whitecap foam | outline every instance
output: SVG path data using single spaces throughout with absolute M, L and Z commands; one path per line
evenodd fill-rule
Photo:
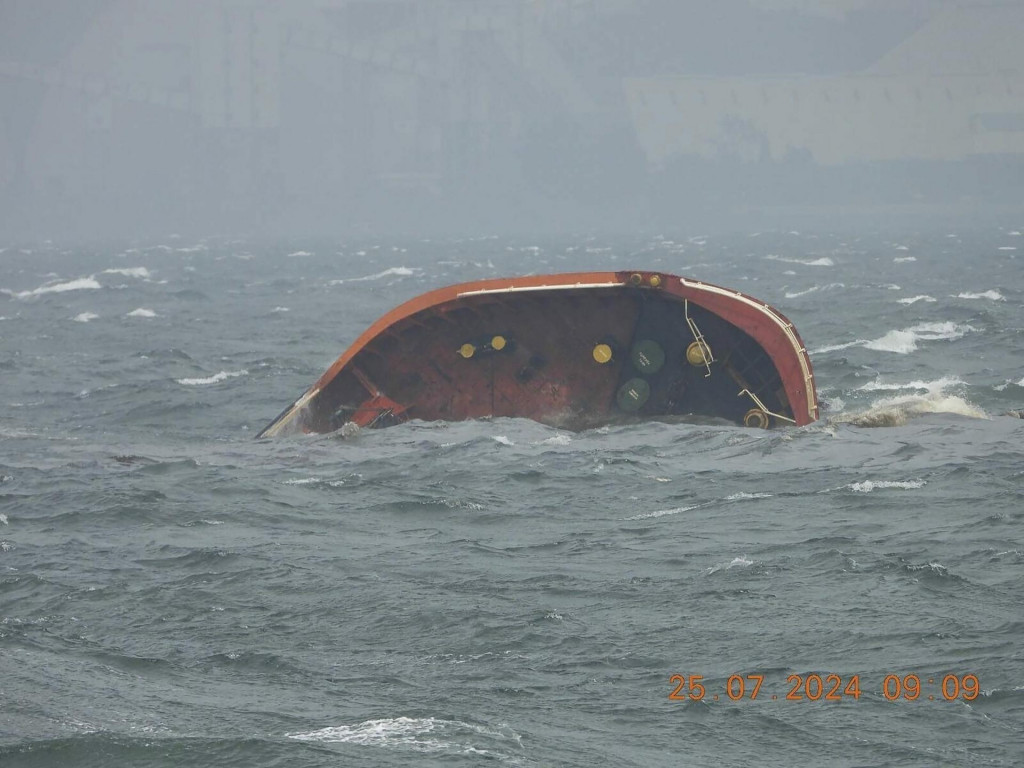
M 795 298 L 820 291 L 832 290 L 838 288 L 844 288 L 846 284 L 840 283 L 831 283 L 824 285 L 816 285 L 803 291 L 791 292 L 785 292 L 785 298 Z
M 390 276 L 411 276 L 416 274 L 417 270 L 405 267 L 392 267 L 376 274 L 355 278 L 330 280 L 329 285 L 337 285 L 350 282 L 369 281 L 381 279 Z
M 103 270 L 103 274 L 114 274 L 142 279 L 147 279 L 151 278 L 151 274 L 146 267 L 134 267 L 130 268 L 110 269 Z
M 895 257 L 893 260 L 894 263 L 901 263 L 916 262 L 916 257 L 912 256 L 908 256 L 904 257 Z
M 682 507 L 642 513 L 625 518 L 627 520 L 637 520 L 658 518 L 664 516 L 674 515 L 684 513 L 696 509 L 702 505 L 696 505 L 692 506 Z
M 904 251 L 908 251 L 909 249 L 907 246 L 903 245 L 898 245 L 894 247 L 897 250 Z
M 287 307 L 281 306 L 275 306 L 270 312 L 277 313 L 281 313 L 288 312 L 291 310 Z
M 420 752 L 496 756 L 493 752 L 467 743 L 485 738 L 492 741 L 510 742 L 518 746 L 522 737 L 506 728 L 498 729 L 456 720 L 449 720 L 431 717 L 423 718 L 397 717 L 365 721 L 352 725 L 333 726 L 305 733 L 294 733 L 286 734 L 288 738 L 301 741 L 327 743 L 343 743 L 370 747 L 403 748 Z
M 299 478 L 286 480 L 282 481 L 283 484 L 288 485 L 302 486 L 311 485 L 324 485 L 332 487 L 341 487 L 346 484 L 344 480 L 335 480 L 325 481 L 318 477 L 309 477 L 305 478 Z
M 1005 298 L 997 291 L 991 290 L 980 292 L 963 292 L 957 295 L 955 298 L 974 300 L 975 299 L 987 299 L 995 301 L 1005 301 Z
M 755 561 L 748 559 L 744 556 L 734 557 L 731 561 L 725 563 L 717 564 L 708 568 L 703 571 L 704 575 L 710 575 L 723 570 L 728 570 L 739 567 L 745 568 L 755 564 Z
M 926 295 L 918 295 L 913 297 L 899 298 L 898 303 L 906 305 L 911 305 L 920 301 L 928 303 L 936 302 L 936 298 Z
M 201 378 L 188 378 L 176 379 L 177 383 L 188 386 L 196 386 L 214 384 L 230 378 L 248 375 L 248 371 L 243 369 L 236 371 L 221 371 L 209 377 Z
M 863 427 L 891 427 L 905 425 L 909 419 L 925 415 L 941 413 L 952 414 L 979 419 L 990 419 L 989 415 L 982 409 L 972 404 L 960 396 L 948 394 L 940 389 L 935 389 L 923 395 L 914 393 L 878 399 L 867 411 L 847 414 L 840 414 L 829 419 L 834 423 L 845 423 Z
M 998 248 L 998 250 L 1003 251 L 1015 251 L 1018 249 L 1014 246 L 1003 246 Z
M 568 445 L 573 441 L 569 435 L 561 433 L 539 441 L 538 444 L 543 445 L 549 445 L 564 446 Z
M 496 436 L 492 436 L 492 439 L 499 444 L 509 446 L 513 446 L 515 443 L 506 436 L 502 435 L 498 435 Z
M 725 501 L 733 501 L 757 499 L 770 498 L 774 494 L 766 493 L 758 493 L 738 492 L 725 497 Z
M 830 352 L 838 351 L 849 348 L 862 345 L 867 343 L 866 340 L 859 339 L 854 341 L 831 345 L 827 345 L 816 349 L 812 351 L 812 354 L 822 354 Z
M 300 251 L 295 251 L 287 254 L 287 257 L 309 257 L 314 255 L 313 253 L 303 250 L 298 250 Z
M 99 318 L 99 315 L 91 312 L 83 312 L 78 315 L 73 319 L 77 322 L 84 323 L 90 322 L 92 320 Z
M 22 299 L 52 293 L 60 293 L 79 290 L 94 290 L 102 287 L 95 277 L 91 276 L 60 283 L 49 283 L 32 290 L 19 292 L 3 291 L 15 298 Z
M 836 396 L 830 398 L 825 402 L 823 404 L 827 410 L 838 412 L 843 410 L 846 405 L 845 401 L 840 397 Z
M 930 562 L 930 563 L 918 565 L 909 565 L 906 567 L 908 571 L 922 571 L 927 570 L 941 576 L 949 576 L 949 570 L 943 564 L 936 562 Z
M 867 480 L 853 483 L 845 487 L 856 492 L 863 493 L 869 493 L 881 489 L 898 489 L 909 490 L 921 488 L 927 483 L 924 480 L 917 479 L 905 481 L 879 481 Z
M 877 351 L 884 351 L 902 354 L 909 354 L 917 349 L 917 335 L 910 330 L 894 330 L 889 332 L 884 336 L 878 339 L 868 341 L 863 344 L 865 348 Z
M 285 480 L 281 482 L 286 485 L 295 485 L 299 486 L 317 484 L 323 481 L 317 477 L 308 477 L 306 478 L 298 478 Z
M 922 390 L 930 393 L 941 392 L 952 386 L 960 386 L 965 383 L 957 377 L 943 377 L 932 381 L 916 380 L 905 383 L 890 383 L 879 379 L 866 383 L 858 389 L 864 391 L 885 391 Z
M 800 264 L 806 266 L 834 266 L 834 261 L 828 257 L 821 257 L 817 259 L 809 260 L 804 260 L 772 254 L 763 257 L 766 259 L 788 263 Z
M 862 343 L 864 347 L 876 351 L 883 351 L 901 354 L 909 354 L 917 349 L 918 341 L 957 340 L 975 329 L 968 325 L 959 325 L 951 321 L 922 323 L 910 328 L 890 331 L 882 337 Z
M 4 514 L 0 513 L 0 524 L 7 525 L 8 525 L 8 517 Z
M 156 313 L 153 310 L 145 308 L 138 308 L 126 314 L 126 317 L 132 317 L 151 318 L 156 317 Z
M 993 386 L 993 390 L 1001 392 L 1004 391 L 1011 385 L 1019 387 L 1024 387 L 1024 378 L 1014 383 L 1012 380 L 1007 380 L 1002 384 Z

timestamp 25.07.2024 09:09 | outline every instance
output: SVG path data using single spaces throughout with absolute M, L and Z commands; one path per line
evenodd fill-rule
M 878 689 L 862 687 L 860 674 L 848 675 L 810 673 L 789 675 L 786 679 L 788 689 L 784 694 L 762 691 L 766 677 L 760 674 L 730 675 L 721 692 L 716 692 L 712 683 L 704 681 L 704 675 L 672 675 L 669 680 L 672 689 L 668 696 L 671 701 L 744 700 L 830 701 L 858 700 L 864 691 L 879 693 L 885 700 L 972 701 L 981 694 L 979 678 L 974 674 L 959 675 L 951 673 L 939 677 L 931 676 L 923 678 L 917 674 L 889 674 L 883 678 Z

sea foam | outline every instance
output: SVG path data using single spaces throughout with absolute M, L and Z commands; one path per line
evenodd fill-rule
M 997 291 L 991 290 L 980 292 L 963 292 L 957 295 L 955 298 L 966 299 L 987 299 L 995 301 L 1005 301 L 1005 297 Z
M 923 487 L 926 483 L 924 480 L 916 479 L 907 481 L 879 481 L 867 480 L 850 484 L 846 487 L 856 492 L 865 493 L 869 493 L 875 490 L 884 489 L 898 489 L 909 490 Z
M 3 292 L 16 298 L 21 299 L 52 293 L 60 293 L 79 290 L 92 290 L 102 288 L 101 284 L 96 280 L 94 276 L 91 276 L 60 283 L 54 283 L 46 284 L 35 289 L 21 292 L 5 291 Z
M 846 284 L 840 283 L 830 283 L 825 285 L 816 285 L 802 291 L 790 292 L 785 293 L 785 298 L 795 298 L 820 291 L 825 291 L 840 288 L 844 288 Z
M 130 268 L 110 269 L 103 270 L 103 274 L 114 274 L 142 279 L 147 279 L 151 278 L 151 274 L 146 267 L 134 267 Z
M 870 340 L 862 344 L 865 348 L 877 351 L 892 352 L 900 354 L 909 354 L 917 349 L 918 342 L 924 341 L 947 340 L 959 339 L 967 333 L 976 329 L 968 325 L 960 325 L 950 321 L 921 323 L 906 329 L 893 330 L 878 339 Z
M 990 418 L 986 412 L 960 396 L 949 394 L 941 388 L 934 388 L 924 394 L 905 394 L 879 399 L 865 411 L 839 414 L 829 419 L 833 423 L 844 423 L 862 427 L 891 427 L 904 425 L 912 418 L 938 413 L 954 414 L 977 419 L 986 419 Z
M 324 728 L 306 733 L 289 733 L 287 737 L 298 741 L 328 743 L 344 743 L 370 747 L 403 748 L 419 752 L 475 755 L 500 758 L 501 755 L 468 742 L 506 742 L 518 747 L 522 738 L 508 728 L 494 728 L 461 721 L 430 717 L 422 718 L 398 717 L 363 721 L 353 725 L 343 725 Z
M 236 371 L 221 371 L 211 376 L 202 378 L 188 378 L 176 379 L 177 383 L 188 386 L 197 386 L 215 384 L 230 378 L 248 375 L 248 371 L 243 369 Z
M 828 257 L 821 257 L 817 259 L 809 260 L 804 260 L 772 254 L 769 254 L 763 258 L 788 263 L 800 264 L 806 266 L 834 266 L 834 261 Z
M 352 282 L 369 281 L 381 279 L 390 276 L 411 276 L 416 274 L 417 270 L 405 267 L 392 267 L 376 274 L 355 278 L 341 279 L 337 279 L 329 281 L 329 285 L 337 285 Z

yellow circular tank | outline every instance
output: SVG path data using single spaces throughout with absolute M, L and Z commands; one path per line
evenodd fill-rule
M 694 366 L 702 366 L 706 362 L 710 362 L 711 358 L 711 353 L 709 348 L 706 343 L 699 341 L 694 341 L 687 347 L 686 354 L 686 358 L 689 363 Z
M 751 408 L 745 415 L 743 421 L 745 426 L 755 428 L 767 429 L 770 424 L 768 414 L 758 408 Z
M 595 361 L 600 364 L 605 364 L 611 361 L 613 354 L 611 347 L 607 344 L 602 343 L 597 345 L 593 348 L 592 354 Z

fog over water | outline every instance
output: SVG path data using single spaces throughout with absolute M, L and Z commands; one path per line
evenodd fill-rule
M 656 767 L 661 765 L 1016 768 L 1024 754 L 1024 280 L 1024 2 L 956 0 L 0 0 L 0 768 L 397 766 Z M 806 426 L 751 429 L 702 419 L 622 423 L 576 433 L 517 418 L 408 422 L 389 428 L 253 439 L 375 321 L 396 305 L 446 285 L 517 275 L 641 269 L 735 288 L 777 307 L 796 327 L 812 361 L 821 419 Z
M 428 3 L 388 0 L 1 0 L 0 5 L 0 228 L 19 237 L 235 233 L 309 234 L 509 232 L 713 228 L 726 231 L 838 222 L 974 219 L 1021 205 L 1024 185 L 1024 57 L 1015 41 L 1024 19 L 1021 3 L 920 0 L 727 0 L 711 4 L 686 0 L 434 0 Z

